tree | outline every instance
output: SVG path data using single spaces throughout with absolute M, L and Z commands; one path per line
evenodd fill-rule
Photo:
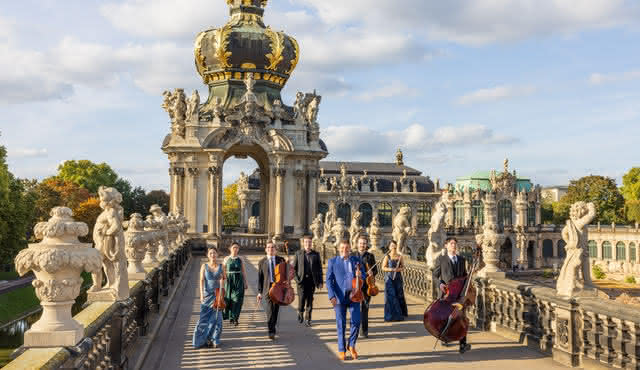
M 622 194 L 626 200 L 640 200 L 640 167 L 632 167 L 623 177 L 623 185 L 621 189 Z
M 625 222 L 624 211 L 624 198 L 617 187 L 614 179 L 607 177 L 595 175 L 590 175 L 571 181 L 566 194 L 553 206 L 554 214 L 554 222 L 562 224 L 569 216 L 570 205 L 578 201 L 594 202 L 597 210 L 597 215 L 594 222 L 610 223 L 615 222 L 620 224 Z
M 625 203 L 625 214 L 627 218 L 628 221 L 634 223 L 640 223 L 640 200 L 626 200 Z
M 146 193 L 146 213 L 148 213 L 151 205 L 156 204 L 160 206 L 165 213 L 169 213 L 169 206 L 170 196 L 163 190 L 154 190 Z
M 89 199 L 90 195 L 88 190 L 79 186 L 72 182 L 63 180 L 56 177 L 51 177 L 32 185 L 30 191 L 35 199 L 34 208 L 34 222 L 44 221 L 48 220 L 51 209 L 57 206 L 64 206 L 74 210 L 81 204 Z
M 86 242 L 92 242 L 93 231 L 97 217 L 99 216 L 102 211 L 100 207 L 100 202 L 99 198 L 94 197 L 90 197 L 90 198 L 78 205 L 73 211 L 73 215 L 74 219 L 78 222 L 83 222 L 87 224 L 89 228 L 89 232 L 86 237 L 81 237 L 80 240 Z
M 239 199 L 237 193 L 237 183 L 232 183 L 234 184 L 229 185 L 224 188 L 223 206 L 222 210 L 223 216 L 223 224 L 231 226 L 232 225 L 238 225 L 240 220 Z
M 88 160 L 69 160 L 58 166 L 58 172 L 57 177 L 64 180 L 69 181 L 85 188 L 92 194 L 96 194 L 99 186 L 113 187 L 118 180 L 118 176 L 112 168 L 108 164 L 104 163 L 96 164 Z

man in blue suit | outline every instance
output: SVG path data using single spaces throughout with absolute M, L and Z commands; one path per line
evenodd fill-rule
M 360 258 L 356 256 L 351 256 L 351 247 L 348 238 L 340 241 L 339 248 L 340 255 L 329 260 L 326 275 L 326 284 L 328 291 L 328 296 L 335 310 L 337 327 L 339 356 L 340 360 L 345 360 L 345 351 L 349 350 L 353 359 L 357 359 L 357 353 L 355 348 L 360 326 L 360 302 L 351 302 L 350 297 L 352 289 L 352 281 L 356 276 L 361 277 L 365 276 L 365 272 L 363 264 Z M 345 346 L 346 314 L 348 308 L 350 312 L 350 335 L 348 345 Z

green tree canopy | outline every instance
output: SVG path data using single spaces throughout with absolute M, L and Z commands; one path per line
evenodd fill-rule
M 58 173 L 56 177 L 66 181 L 69 181 L 85 188 L 92 194 L 96 194 L 99 186 L 103 186 L 114 187 L 118 180 L 118 176 L 114 170 L 109 165 L 105 163 L 96 164 L 88 160 L 68 160 L 58 166 Z M 124 186 L 121 182 L 119 185 Z M 129 189 L 132 187 L 129 184 Z
M 640 167 L 632 167 L 623 177 L 623 185 L 621 191 L 623 195 L 626 200 L 640 200 Z
M 240 218 L 240 213 L 239 200 L 237 192 L 237 182 L 229 185 L 224 188 L 222 214 L 223 212 L 223 224 L 231 226 L 239 224 Z
M 624 211 L 624 199 L 621 193 L 617 187 L 614 179 L 608 177 L 595 175 L 590 175 L 570 182 L 567 193 L 560 201 L 555 203 L 553 207 L 554 213 L 554 221 L 562 223 L 569 217 L 569 209 L 572 204 L 579 201 L 592 202 L 596 205 L 597 215 L 594 222 L 610 223 L 615 222 L 620 224 L 625 222 Z

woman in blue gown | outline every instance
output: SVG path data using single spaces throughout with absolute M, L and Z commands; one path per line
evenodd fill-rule
M 195 328 L 193 336 L 192 343 L 195 348 L 210 347 L 217 348 L 220 344 L 220 337 L 222 332 L 223 312 L 218 310 L 213 309 L 213 304 L 216 298 L 216 289 L 224 285 L 220 284 L 226 279 L 226 274 L 222 264 L 217 264 L 217 251 L 213 248 L 209 248 L 207 252 L 208 262 L 202 265 L 199 276 L 199 285 L 201 306 L 200 307 L 200 316 Z
M 389 254 L 384 257 L 382 264 L 382 268 L 385 273 L 385 286 L 384 295 L 385 299 L 384 314 L 384 321 L 403 321 L 408 315 L 408 310 L 404 294 L 402 272 L 404 268 L 403 257 L 397 250 L 397 245 L 395 241 L 391 241 L 389 245 Z

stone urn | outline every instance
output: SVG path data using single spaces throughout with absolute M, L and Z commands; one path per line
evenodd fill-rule
M 499 248 L 505 240 L 505 236 L 496 232 L 496 225 L 486 224 L 483 229 L 483 233 L 476 235 L 476 241 L 478 245 L 482 247 L 482 254 L 485 265 L 478 273 L 478 276 L 486 278 L 495 277 L 504 277 L 505 273 L 498 267 L 499 257 Z
M 84 336 L 84 327 L 71 317 L 71 308 L 80 292 L 83 280 L 80 275 L 82 271 L 96 273 L 102 268 L 102 259 L 99 251 L 91 247 L 91 243 L 80 243 L 77 237 L 88 235 L 88 227 L 85 223 L 73 221 L 71 208 L 63 207 L 54 207 L 50 213 L 52 217 L 46 222 L 39 222 L 34 229 L 36 238 L 43 240 L 39 243 L 30 244 L 28 248 L 21 251 L 15 259 L 16 270 L 21 276 L 32 270 L 36 277 L 32 284 L 43 309 L 42 316 L 24 335 L 24 347 L 42 347 L 75 346 Z
M 158 266 L 160 262 L 157 258 L 158 251 L 160 239 L 162 237 L 159 232 L 152 230 L 145 230 L 148 234 L 148 241 L 145 249 L 146 253 L 144 258 L 142 262 L 144 267 L 154 267 Z
M 144 230 L 144 221 L 139 213 L 133 213 L 127 224 L 127 231 L 124 233 L 125 237 L 125 253 L 127 257 L 128 265 L 127 271 L 129 280 L 143 280 L 146 276 L 146 272 L 144 269 L 143 262 L 148 244 L 150 240 L 152 232 Z

